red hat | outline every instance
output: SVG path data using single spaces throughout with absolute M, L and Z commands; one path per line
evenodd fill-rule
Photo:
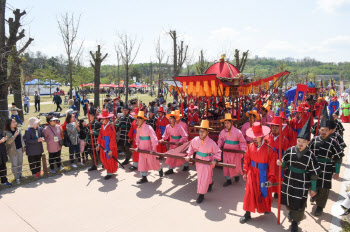
M 254 138 L 263 137 L 269 134 L 270 132 L 270 128 L 266 126 L 263 126 L 259 123 L 261 122 L 254 122 L 252 127 L 247 130 L 246 132 L 246 136 L 251 137 L 249 138 Z
M 105 119 L 110 118 L 114 116 L 113 114 L 110 114 L 108 110 L 104 109 L 102 112 L 102 114 L 98 115 L 97 118 L 101 119 Z
M 281 116 L 275 116 L 272 121 L 273 122 L 269 122 L 266 124 L 273 125 L 279 126 L 280 124 L 280 122 L 282 118 Z M 282 122 L 282 126 L 286 125 L 287 124 L 283 124 Z
M 283 103 L 287 104 L 288 102 L 288 100 L 286 98 L 283 102 Z
M 303 107 L 299 106 L 298 105 L 297 110 L 293 110 L 293 112 L 303 112 Z
M 281 118 L 287 120 L 287 118 L 285 112 L 280 112 L 280 114 Z
M 163 112 L 164 114 L 164 109 L 161 105 L 158 109 L 158 112 Z
M 121 97 L 117 97 L 113 100 L 119 100 L 120 98 Z
M 189 110 L 194 110 L 198 108 L 198 107 L 193 104 L 195 103 L 191 103 L 190 108 L 189 106 Z
M 140 108 L 136 108 L 133 110 L 135 111 L 130 114 L 134 116 L 137 115 L 138 115 L 139 109 Z
M 337 101 L 337 96 L 336 96 L 332 98 L 333 101 Z

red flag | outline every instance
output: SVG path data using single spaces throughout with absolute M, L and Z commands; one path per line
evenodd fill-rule
M 295 101 L 294 110 L 296 110 L 297 106 L 299 106 L 304 100 L 308 89 L 308 85 L 297 84 L 297 86 L 295 98 L 294 103 Z

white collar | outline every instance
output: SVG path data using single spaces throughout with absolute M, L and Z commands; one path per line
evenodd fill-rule
M 104 131 L 106 128 L 109 124 L 109 122 L 105 125 L 104 126 Z
M 264 142 L 264 139 L 261 144 L 261 146 L 260 144 L 257 148 L 257 151 L 259 151 L 259 149 L 263 146 Z

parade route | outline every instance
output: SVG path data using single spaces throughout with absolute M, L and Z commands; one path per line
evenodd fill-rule
M 214 182 L 213 191 L 205 195 L 205 200 L 198 206 L 195 201 L 197 197 L 196 188 L 197 182 L 196 173 L 193 165 L 190 172 L 184 172 L 179 168 L 176 174 L 159 179 L 158 172 L 151 172 L 148 183 L 137 186 L 136 182 L 139 178 L 139 173 L 119 169 L 116 176 L 107 181 L 103 179 L 105 172 L 101 170 L 87 173 L 87 169 L 74 171 L 41 180 L 15 188 L 11 188 L 0 192 L 0 207 L 1 231 L 122 231 L 177 231 L 181 230 L 202 231 L 226 231 L 230 228 L 236 231 L 290 231 L 286 208 L 282 205 L 281 220 L 282 226 L 277 225 L 277 199 L 273 200 L 272 213 L 264 215 L 252 214 L 253 219 L 246 224 L 239 224 L 239 218 L 244 214 L 243 205 L 245 185 L 243 180 L 225 188 L 221 187 L 224 182 L 221 168 L 214 169 Z M 340 231 L 341 228 L 336 225 L 331 226 L 332 218 L 331 212 L 340 213 L 339 205 L 344 198 L 339 194 L 341 183 L 348 179 L 344 177 L 345 169 L 349 166 L 347 157 L 348 149 L 347 147 L 341 171 L 341 177 L 339 181 L 334 181 L 329 200 L 322 216 L 318 218 L 312 215 L 316 207 L 308 202 L 306 217 L 300 224 L 301 231 L 330 231 Z M 344 124 L 345 130 L 344 137 L 349 147 L 350 124 Z M 336 217 L 332 222 L 336 224 Z

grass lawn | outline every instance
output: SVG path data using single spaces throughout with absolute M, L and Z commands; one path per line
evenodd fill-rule
M 26 153 L 24 154 L 23 165 L 23 175 L 28 179 L 21 180 L 22 184 L 37 180 L 32 175 L 29 169 L 28 161 Z M 31 117 L 36 117 L 40 114 L 34 112 L 35 110 L 34 105 L 34 101 L 29 110 L 29 114 L 24 116 L 24 120 L 23 125 L 20 129 L 23 136 L 25 131 L 28 127 L 28 119 Z M 68 171 L 72 170 L 72 169 L 69 163 L 69 152 L 67 147 L 63 147 L 61 156 L 63 163 L 64 168 Z M 136 94 L 128 97 L 130 98 L 128 99 L 137 98 L 148 105 L 150 101 L 154 100 L 154 96 L 152 97 L 147 94 Z M 51 104 L 41 104 L 41 113 L 47 113 L 55 110 L 57 105 Z M 15 187 L 16 183 L 14 181 L 14 176 L 12 175 L 10 162 L 7 163 L 8 173 L 8 179 Z M 41 99 L 41 103 L 48 102 L 52 103 L 52 98 L 44 95 Z M 46 156 L 47 162 L 48 164 L 48 153 L 46 147 L 46 143 L 44 143 L 44 153 Z M 68 105 L 61 104 L 63 114 L 68 109 Z M 169 95 L 167 97 L 167 102 L 173 102 L 173 97 Z M 53 174 L 49 173 L 48 176 L 61 175 L 58 171 L 57 174 Z M 46 121 L 45 117 L 40 117 L 40 118 L 44 124 Z M 11 104 L 11 98 L 13 101 L 13 96 L 9 96 L 9 103 Z M 64 122 L 65 118 L 60 118 L 61 124 Z M 0 190 L 6 188 L 5 186 L 0 186 Z M 93 95 L 89 95 L 88 98 L 91 99 L 93 98 Z M 89 162 L 84 166 L 89 166 L 92 164 Z M 84 167 L 78 166 L 78 169 Z M 82 109 L 81 112 L 83 115 Z M 121 98 L 124 99 L 124 97 Z

